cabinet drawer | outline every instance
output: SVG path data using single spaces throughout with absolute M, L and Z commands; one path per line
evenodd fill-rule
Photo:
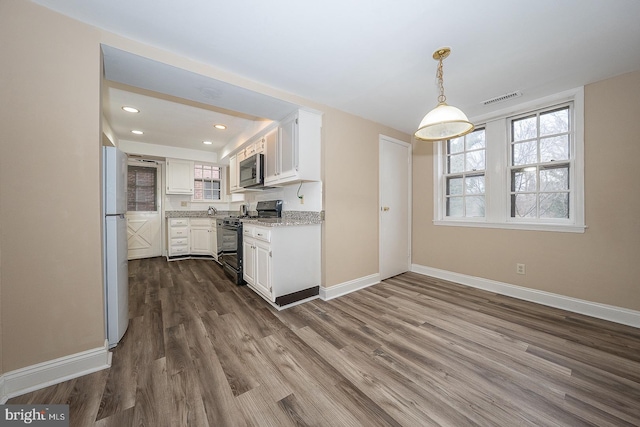
M 211 225 L 211 220 L 209 219 L 192 219 L 194 218 L 190 219 L 190 225 L 193 226 L 206 227 L 210 227 Z
M 266 242 L 270 242 L 270 238 L 271 232 L 269 229 L 263 228 L 255 228 L 254 231 L 253 237 L 256 239 L 261 240 Z
M 187 226 L 189 222 L 187 221 L 190 221 L 186 218 L 178 218 L 174 219 L 170 219 L 170 225 L 171 227 L 178 226 Z
M 188 245 L 188 239 L 185 237 L 179 237 L 177 238 L 172 238 L 170 243 L 172 247 L 177 246 L 184 246 Z
M 185 227 L 172 227 L 170 231 L 170 236 L 171 238 L 178 237 L 188 237 L 189 228 Z
M 243 225 L 243 236 L 249 237 L 253 237 L 254 235 L 254 233 L 255 227 Z
M 189 254 L 189 247 L 185 245 L 186 246 L 174 246 L 172 245 L 170 249 L 171 256 L 176 255 L 180 255 Z

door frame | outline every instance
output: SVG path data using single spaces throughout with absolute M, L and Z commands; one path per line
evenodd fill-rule
M 378 202 L 379 209 L 378 214 L 379 219 L 378 223 L 379 231 L 379 263 L 378 274 L 381 280 L 385 280 L 382 278 L 383 268 L 383 256 L 382 221 L 382 208 L 383 194 L 382 171 L 383 163 L 382 154 L 383 144 L 390 143 L 397 144 L 407 148 L 407 204 L 408 202 L 407 211 L 407 236 L 408 246 L 407 251 L 408 255 L 407 268 L 409 272 L 411 268 L 412 254 L 411 250 L 412 246 L 412 160 L 412 144 L 401 140 L 399 140 L 379 133 L 379 152 L 378 187 L 379 191 Z

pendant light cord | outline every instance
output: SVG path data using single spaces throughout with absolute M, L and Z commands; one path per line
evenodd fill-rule
M 439 59 L 439 63 L 437 69 L 436 75 L 438 82 L 439 90 L 438 103 L 444 103 L 446 100 L 446 96 L 444 95 L 443 74 L 443 59 L 441 56 Z

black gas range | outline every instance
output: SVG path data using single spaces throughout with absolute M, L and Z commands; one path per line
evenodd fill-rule
M 223 267 L 225 273 L 232 281 L 238 285 L 245 284 L 243 277 L 242 228 L 242 220 L 246 218 L 280 218 L 282 215 L 282 200 L 274 200 L 270 201 L 262 201 L 258 202 L 256 208 L 257 216 L 253 217 L 249 216 L 230 216 L 217 220 L 218 258 Z

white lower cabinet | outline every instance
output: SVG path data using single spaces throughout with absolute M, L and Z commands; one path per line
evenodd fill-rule
M 211 219 L 190 219 L 190 254 L 203 255 L 211 255 Z
M 243 278 L 251 288 L 278 308 L 318 295 L 320 282 L 320 225 L 310 225 L 266 227 L 244 224 L 243 229 Z
M 168 257 L 184 256 L 188 254 L 190 249 L 189 238 L 189 222 L 188 218 L 173 218 L 168 221 Z
M 216 223 L 214 218 L 172 218 L 167 221 L 168 227 L 168 243 L 167 258 L 170 260 L 189 258 L 193 255 L 200 257 L 210 257 L 217 260 L 217 236 Z

